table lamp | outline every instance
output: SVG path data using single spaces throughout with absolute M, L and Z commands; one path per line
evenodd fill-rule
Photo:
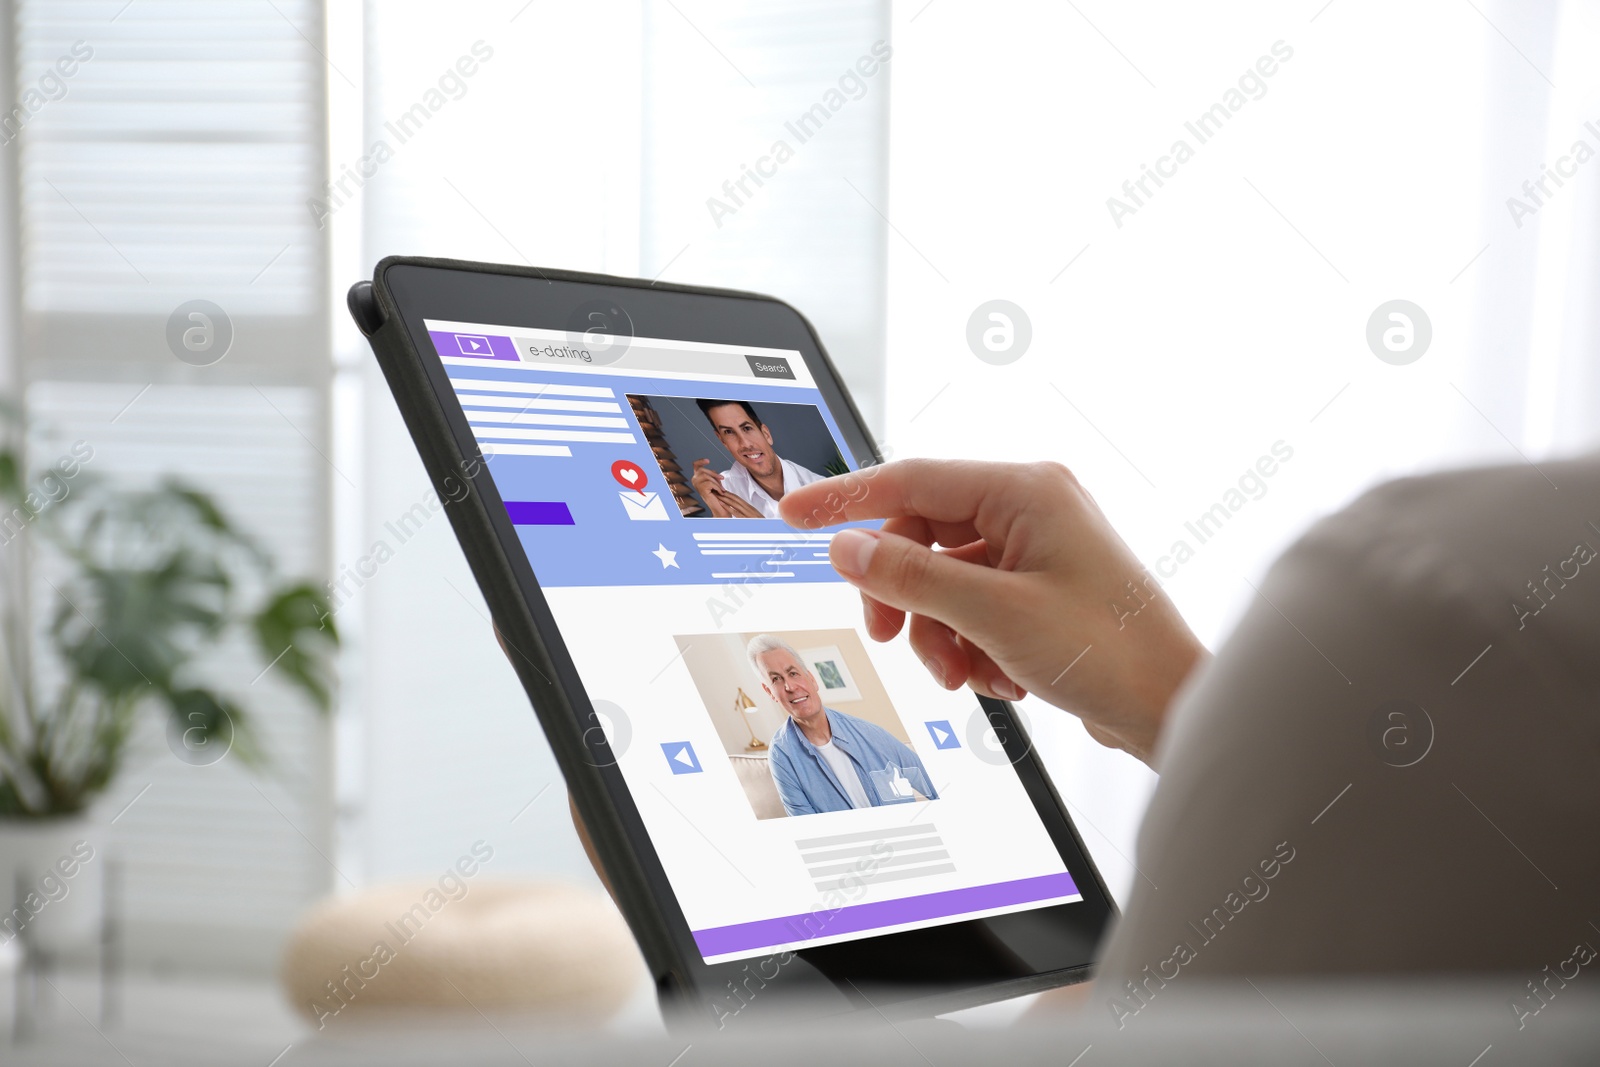
M 746 751 L 754 752 L 768 750 L 768 744 L 757 738 L 748 716 L 754 714 L 759 710 L 758 706 L 740 686 L 736 695 L 735 708 L 745 722 L 751 738 L 750 742 L 746 747 Z

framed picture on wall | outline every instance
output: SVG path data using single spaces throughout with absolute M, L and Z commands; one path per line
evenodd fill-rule
M 847 662 L 838 646 L 825 646 L 816 648 L 799 650 L 801 655 L 816 677 L 824 704 L 860 701 L 862 695 L 851 673 Z

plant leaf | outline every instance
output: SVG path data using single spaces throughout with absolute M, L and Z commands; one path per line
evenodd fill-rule
M 276 589 L 254 619 L 254 628 L 260 653 L 294 685 L 307 695 L 320 711 L 328 711 L 332 701 L 332 650 L 339 645 L 339 636 L 327 596 L 309 582 L 287 584 Z
M 214 745 L 224 754 L 232 754 L 248 767 L 259 768 L 266 764 L 266 756 L 254 735 L 250 717 L 240 705 L 210 689 L 190 688 L 171 693 L 169 699 L 170 713 L 186 751 L 195 754 L 197 763 L 211 763 L 223 756 L 214 754 Z

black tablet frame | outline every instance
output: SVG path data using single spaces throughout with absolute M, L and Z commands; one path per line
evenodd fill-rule
M 1034 926 L 995 933 L 1011 916 L 969 920 L 734 963 L 705 964 L 609 746 L 547 603 L 423 323 L 424 319 L 560 329 L 576 306 L 601 298 L 620 302 L 636 336 L 799 350 L 852 450 L 864 467 L 882 462 L 882 455 L 809 322 L 794 307 L 760 294 L 559 270 L 415 257 L 388 257 L 349 292 L 350 311 L 371 345 L 557 760 L 618 906 L 637 939 L 671 1024 L 724 1028 L 767 1017 L 769 1009 L 823 1012 L 870 1010 L 891 1016 L 931 1015 L 1088 979 L 1094 952 L 1116 907 L 1013 708 L 1003 701 L 978 699 L 1084 899 L 1022 912 Z M 1035 930 L 1065 939 L 1048 965 L 1028 964 L 1005 947 Z M 882 972 L 884 959 L 904 959 L 904 977 Z M 785 970 L 781 956 L 802 959 L 808 966 Z

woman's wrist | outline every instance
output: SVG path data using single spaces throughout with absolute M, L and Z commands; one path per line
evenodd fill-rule
M 1121 750 L 1154 768 L 1153 757 L 1180 689 L 1199 667 L 1209 659 L 1209 651 L 1185 629 L 1182 638 L 1153 656 L 1153 663 L 1130 674 L 1114 717 L 1100 717 L 1095 721 L 1085 720 L 1085 726 L 1091 737 L 1105 746 Z

